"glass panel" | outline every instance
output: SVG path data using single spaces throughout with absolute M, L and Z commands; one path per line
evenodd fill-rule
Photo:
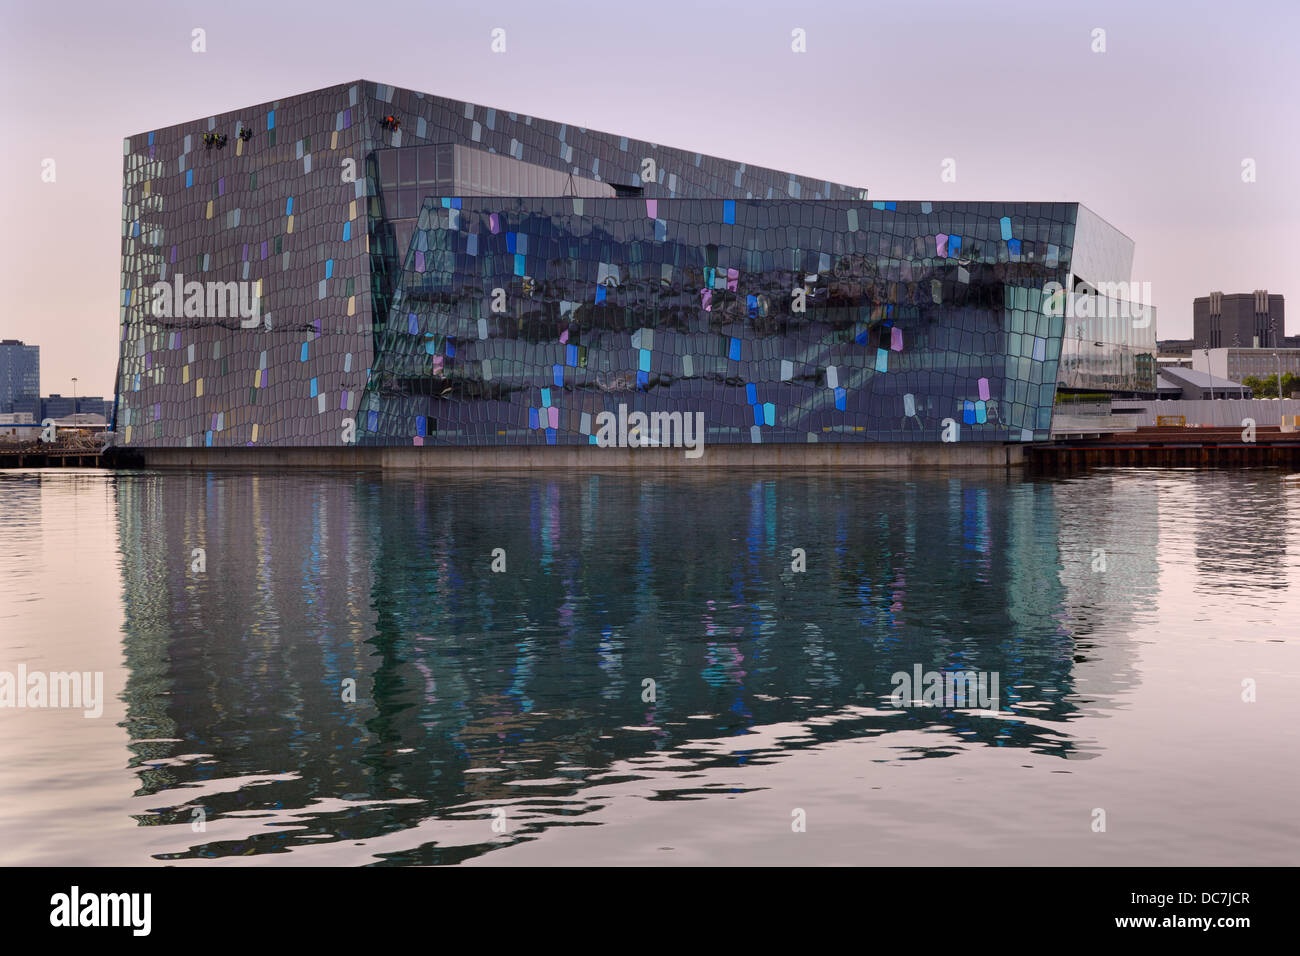
M 397 150 L 382 150 L 377 153 L 379 168 L 380 182 L 383 187 L 393 187 L 397 185 Z
M 413 218 L 418 215 L 420 207 L 420 190 L 412 188 L 398 190 L 397 218 Z M 399 249 L 399 255 L 405 252 Z
M 395 150 L 398 156 L 399 185 L 414 185 L 416 182 L 417 170 L 416 151 L 408 149 Z
M 423 185 L 437 185 L 438 181 L 437 160 L 437 146 L 422 146 L 413 151 L 417 152 L 418 174 L 418 182 Z

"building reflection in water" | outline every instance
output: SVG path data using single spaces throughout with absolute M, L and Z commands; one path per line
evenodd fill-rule
M 789 476 L 575 475 L 405 478 L 372 474 L 230 474 L 143 475 L 118 482 L 126 616 L 128 722 L 147 825 L 188 824 L 198 806 L 211 822 L 242 815 L 271 821 L 243 840 L 208 838 L 178 827 L 176 858 L 271 853 L 322 841 L 366 840 L 437 818 L 489 819 L 493 803 L 529 801 L 533 824 L 512 834 L 580 820 L 585 788 L 619 778 L 648 754 L 671 751 L 707 780 L 712 768 L 780 759 L 780 751 L 851 737 L 925 730 L 929 746 L 899 748 L 898 759 L 949 755 L 960 747 L 1016 747 L 1059 759 L 1095 757 L 1095 748 L 1069 731 L 1082 706 L 1123 695 L 1134 681 L 1131 650 L 1090 640 L 1102 610 L 1112 632 L 1155 585 L 1156 501 L 1109 493 L 1107 486 L 963 476 L 928 478 L 842 473 Z M 892 673 L 921 667 L 998 673 L 1000 716 L 933 708 L 888 709 Z M 680 745 L 810 720 L 808 736 L 724 753 Z M 483 840 L 458 846 L 416 841 L 393 862 L 453 862 L 499 845 L 480 823 Z M 1107 553 L 1108 571 L 1097 574 L 1075 542 L 1085 537 Z M 792 571 L 796 548 L 806 554 L 806 571 Z M 342 699 L 348 679 L 356 681 L 356 703 Z

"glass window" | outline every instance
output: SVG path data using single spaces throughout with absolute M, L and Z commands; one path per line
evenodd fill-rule
M 417 171 L 416 150 L 406 149 L 395 150 L 398 158 L 399 185 L 414 185 L 416 181 Z
M 418 183 L 425 185 L 436 185 L 438 181 L 437 156 L 437 146 L 424 146 L 416 149 L 418 169 Z
M 380 182 L 383 187 L 393 187 L 397 185 L 397 158 L 395 150 L 380 150 L 377 155 Z
M 420 190 L 412 188 L 397 190 L 397 218 L 414 218 L 419 214 L 420 204 Z

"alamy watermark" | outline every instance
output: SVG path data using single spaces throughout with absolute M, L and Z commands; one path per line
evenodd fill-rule
M 686 449 L 684 456 L 688 458 L 699 458 L 703 455 L 704 435 L 704 412 L 628 412 L 626 404 L 619 404 L 617 413 L 606 411 L 598 413 L 595 420 L 597 430 L 595 434 L 596 444 L 600 447 L 638 448 L 643 447 L 678 447 Z
M 59 928 L 98 927 L 129 927 L 135 937 L 148 936 L 151 931 L 151 892 L 104 893 L 82 892 L 79 886 L 73 885 L 68 893 L 56 893 L 50 899 L 51 910 L 49 920 L 51 926 Z
M 999 710 L 999 673 L 982 671 L 929 671 L 923 673 L 921 664 L 915 664 L 911 672 L 899 671 L 890 676 L 895 688 L 890 697 L 891 705 L 897 707 L 943 707 L 953 709 L 970 709 Z
M 59 709 L 63 708 L 82 709 L 84 718 L 99 718 L 103 711 L 103 672 L 50 672 L 34 671 L 29 673 L 25 665 L 19 664 L 17 674 L 0 670 L 0 708 L 44 708 Z
M 151 313 L 156 318 L 215 318 L 240 317 L 242 328 L 253 328 L 260 324 L 261 302 L 255 283 L 243 280 L 226 282 L 207 281 L 203 282 L 193 281 L 185 282 L 183 274 L 177 273 L 171 283 L 160 281 L 151 286 L 153 298 Z
M 1065 287 L 1059 282 L 1045 283 L 1043 290 L 1043 313 L 1052 316 L 1064 316 L 1068 318 L 1118 318 L 1132 320 L 1135 328 L 1144 328 L 1151 324 L 1151 282 L 1121 282 L 1102 282 L 1095 286 L 1081 282 L 1075 295 L 1065 295 Z

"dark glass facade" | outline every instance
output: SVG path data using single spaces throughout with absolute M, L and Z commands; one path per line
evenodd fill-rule
M 571 198 L 491 200 L 451 197 L 426 200 L 410 239 L 386 321 L 381 326 L 371 383 L 362 400 L 365 441 L 384 444 L 596 443 L 596 416 L 623 406 L 647 413 L 702 412 L 708 443 L 940 440 L 945 418 L 958 440 L 1030 440 L 1050 427 L 1063 320 L 1042 313 L 1041 288 L 1069 273 L 1070 206 Z
M 705 443 L 941 441 L 1028 441 L 1048 436 L 1064 323 L 1042 308 L 1047 283 L 1071 287 L 1076 230 L 1087 222 L 1085 274 L 1092 280 L 1124 277 L 1132 245 L 1077 204 L 883 202 L 867 200 L 867 191 L 378 84 L 359 81 L 132 137 L 125 142 L 121 337 L 116 428 L 124 445 L 175 446 L 592 443 L 595 416 L 618 409 L 703 415 Z
M 74 415 L 103 415 L 107 404 L 111 415 L 111 403 L 106 403 L 102 396 L 64 396 L 56 393 L 41 398 L 41 419 L 51 418 L 58 419 Z

